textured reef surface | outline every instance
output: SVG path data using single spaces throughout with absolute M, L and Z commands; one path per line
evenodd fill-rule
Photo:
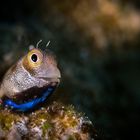
M 60 103 L 54 102 L 52 104 L 46 107 L 42 107 L 42 108 L 33 112 L 27 113 L 20 113 L 14 112 L 6 108 L 4 109 L 1 108 L 0 115 L 0 139 L 3 140 L 32 140 L 32 139 L 39 140 L 90 140 L 94 140 L 98 139 L 98 137 L 95 129 L 91 121 L 82 113 L 78 113 L 74 108 L 72 105 L 66 106 Z

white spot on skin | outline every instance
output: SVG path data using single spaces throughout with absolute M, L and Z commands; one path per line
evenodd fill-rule
M 29 48 L 29 50 L 31 50 L 35 48 L 33 45 L 30 45 Z

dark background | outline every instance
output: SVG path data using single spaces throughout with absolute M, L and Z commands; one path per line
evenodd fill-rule
M 16 0 L 10 1 L 6 0 L 1 2 L 0 7 L 0 76 L 2 77 L 6 70 L 8 68 L 20 57 L 26 52 L 28 51 L 28 46 L 32 44 L 35 45 L 41 39 L 44 41 L 40 44 L 40 48 L 45 49 L 46 42 L 51 41 L 49 48 L 56 54 L 62 74 L 62 81 L 56 93 L 50 99 L 60 101 L 66 104 L 73 104 L 78 110 L 83 112 L 91 119 L 101 138 L 117 140 L 140 138 L 140 92 L 140 10 L 139 12 L 140 2 L 137 0 L 115 0 L 58 0 Z

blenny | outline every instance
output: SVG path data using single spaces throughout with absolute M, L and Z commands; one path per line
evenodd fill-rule
M 61 75 L 59 69 L 58 69 L 56 60 L 54 56 L 51 52 L 47 51 L 42 51 L 41 49 L 35 48 L 31 48 L 28 53 L 24 56 L 15 64 L 8 70 L 4 76 L 0 86 L 0 94 L 1 104 L 4 106 L 12 108 L 14 110 L 22 111 L 23 112 L 31 110 L 36 107 L 40 104 L 45 102 L 48 97 L 55 89 L 58 85 L 60 81 Z

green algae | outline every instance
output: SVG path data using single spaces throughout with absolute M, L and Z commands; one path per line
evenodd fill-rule
M 35 112 L 35 114 L 31 114 L 30 117 L 30 121 L 31 121 L 36 125 L 40 125 L 40 123 L 44 120 L 48 120 L 49 116 L 49 114 L 48 113 L 44 111 L 45 112 L 41 111 L 37 112 L 39 111 Z
M 19 120 L 19 116 L 12 113 L 11 113 L 4 111 L 0 111 L 0 120 L 1 128 L 4 130 L 8 130 L 12 127 L 13 123 Z
M 45 122 L 42 127 L 43 136 L 45 136 L 46 132 L 52 128 L 52 126 L 49 122 Z

